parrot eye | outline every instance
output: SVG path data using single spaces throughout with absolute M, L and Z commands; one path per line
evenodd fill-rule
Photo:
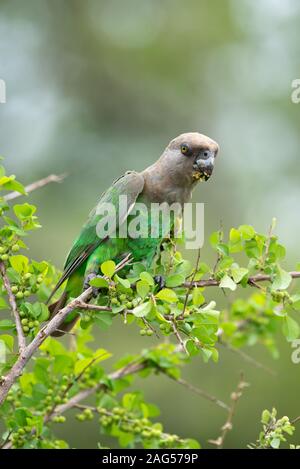
M 187 144 L 183 143 L 185 144 L 182 144 L 180 148 L 181 148 L 181 152 L 182 154 L 188 156 L 192 154 L 190 153 L 192 153 L 190 148 Z

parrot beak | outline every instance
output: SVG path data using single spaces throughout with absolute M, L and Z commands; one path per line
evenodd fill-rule
M 206 181 L 211 177 L 214 168 L 215 154 L 213 151 L 210 151 L 206 150 L 205 152 L 201 152 L 195 161 L 193 168 L 197 173 L 198 171 L 198 177 L 195 179 L 198 179 Z

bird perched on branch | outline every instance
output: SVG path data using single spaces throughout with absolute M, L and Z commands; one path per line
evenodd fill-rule
M 52 317 L 67 304 L 69 299 L 79 296 L 83 289 L 88 288 L 90 280 L 99 274 L 99 266 L 107 260 L 113 260 L 117 263 L 130 253 L 134 262 L 143 261 L 149 267 L 156 253 L 166 234 L 165 230 L 159 227 L 157 236 L 150 236 L 150 231 L 153 227 L 153 221 L 147 211 L 147 234 L 140 237 L 120 234 L 124 224 L 129 223 L 136 206 L 141 204 L 150 210 L 151 204 L 178 204 L 182 207 L 191 197 L 192 191 L 198 181 L 207 181 L 212 174 L 216 158 L 219 148 L 217 143 L 208 137 L 195 132 L 183 134 L 172 140 L 155 163 L 141 172 L 129 171 L 115 181 L 112 185 L 101 197 L 75 241 L 67 257 L 62 276 L 51 294 L 49 301 L 64 282 L 66 282 L 65 289 L 60 298 L 48 307 Z M 108 203 L 116 215 L 116 224 L 103 235 L 99 234 L 99 226 Z M 79 313 L 75 309 L 53 335 L 59 336 L 71 330 L 79 317 Z M 121 207 L 119 203 L 121 196 L 127 201 Z M 167 228 L 168 233 L 172 231 L 174 219 Z

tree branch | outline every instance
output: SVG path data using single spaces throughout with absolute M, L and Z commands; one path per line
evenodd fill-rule
M 238 400 L 242 397 L 243 391 L 245 387 L 250 385 L 244 381 L 243 373 L 241 373 L 240 381 L 239 382 L 236 391 L 231 394 L 231 404 L 225 424 L 221 427 L 221 435 L 215 440 L 209 440 L 209 442 L 217 447 L 217 449 L 222 449 L 226 437 L 229 431 L 231 431 L 233 427 L 233 417 L 234 417 Z
M 2 262 L 0 262 L 0 272 L 3 282 L 5 288 L 7 292 L 8 298 L 13 315 L 14 315 L 17 333 L 19 354 L 22 353 L 26 346 L 26 340 L 23 331 L 21 321 L 14 294 L 12 293 L 11 286 L 9 279 L 7 275 L 5 264 Z
M 67 175 L 65 174 L 57 175 L 53 174 L 44 178 L 32 183 L 25 187 L 26 192 L 29 193 L 44 186 L 54 182 L 56 183 L 60 183 L 61 182 L 65 179 Z M 3 196 L 6 201 L 12 200 L 19 197 L 24 195 L 16 191 L 15 191 Z
M 225 403 L 219 399 L 214 396 L 209 394 L 205 391 L 197 387 L 181 378 L 177 378 L 167 373 L 162 369 L 159 370 L 166 375 L 168 377 L 179 384 L 185 387 L 192 392 L 214 403 L 220 407 L 228 411 L 230 410 L 229 406 Z

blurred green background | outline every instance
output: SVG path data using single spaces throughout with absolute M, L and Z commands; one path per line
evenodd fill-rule
M 225 229 L 245 223 L 254 225 L 257 230 L 267 230 L 273 216 L 278 218 L 278 234 L 289 250 L 285 268 L 293 268 L 299 259 L 300 201 L 299 128 L 300 107 L 291 102 L 291 81 L 300 76 L 300 4 L 298 0 L 188 0 L 184 2 L 177 0 L 25 0 L 0 0 L 0 76 L 7 84 L 7 103 L 0 106 L 0 152 L 5 156 L 7 168 L 26 184 L 51 173 L 68 173 L 68 178 L 61 185 L 50 185 L 33 194 L 29 199 L 38 205 L 43 228 L 34 234 L 30 244 L 32 258 L 48 258 L 61 268 L 71 243 L 99 195 L 119 174 L 128 169 L 140 170 L 155 161 L 171 138 L 185 131 L 200 131 L 218 141 L 221 147 L 220 157 L 212 180 L 198 187 L 193 199 L 206 202 L 205 227 L 206 237 L 222 223 Z M 247 351 L 278 373 L 273 377 L 249 364 L 227 350 L 222 349 L 219 364 L 204 364 L 199 357 L 183 372 L 186 379 L 227 401 L 239 378 L 239 371 L 244 369 L 246 380 L 252 384 L 240 402 L 233 429 L 226 441 L 226 447 L 242 448 L 258 436 L 261 410 L 276 406 L 281 414 L 300 415 L 299 390 L 299 366 L 290 363 L 291 347 L 283 341 L 280 346 L 281 356 L 275 363 L 261 347 Z M 222 410 L 162 377 L 154 377 L 147 381 L 137 381 L 149 401 L 160 404 L 166 431 L 198 439 L 204 447 L 210 447 L 206 440 L 216 437 L 226 417 Z M 98 334 L 97 345 L 107 347 L 116 358 L 127 352 L 135 352 L 157 340 L 140 338 L 136 328 L 127 327 L 116 321 L 108 332 Z M 82 427 L 70 419 L 64 428 L 59 427 L 57 432 L 67 432 L 71 445 L 77 447 L 94 447 L 99 438 L 97 425 Z M 203 260 L 214 261 L 207 240 L 201 256 Z M 218 307 L 225 306 L 230 299 L 218 294 Z

